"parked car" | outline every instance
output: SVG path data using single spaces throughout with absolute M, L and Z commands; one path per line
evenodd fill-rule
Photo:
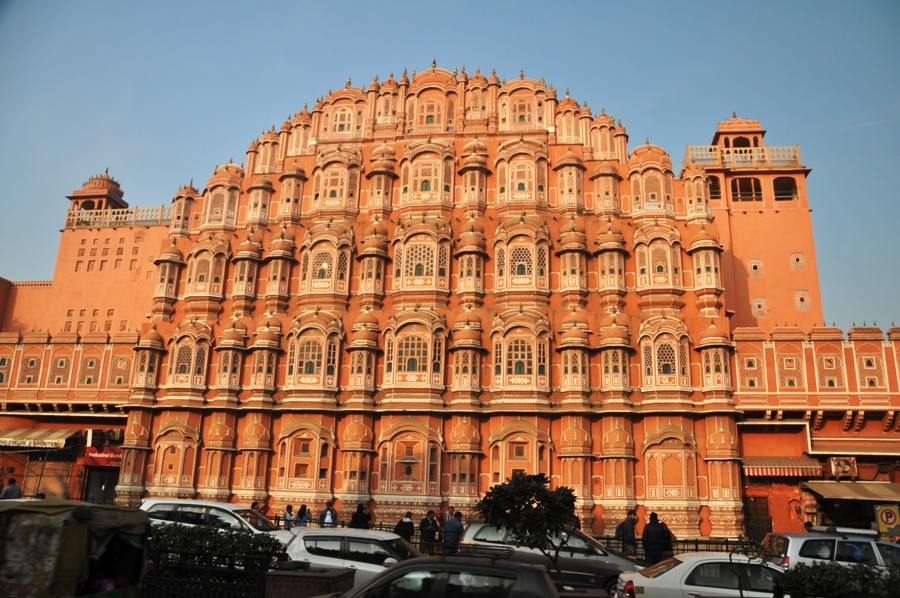
M 206 525 L 224 529 L 243 530 L 256 533 L 267 533 L 274 536 L 286 545 L 293 539 L 293 534 L 289 531 L 281 529 L 261 514 L 246 507 L 230 503 L 184 499 L 145 499 L 139 508 L 145 511 L 153 524 L 174 523 L 185 525 Z
M 544 567 L 520 563 L 473 557 L 455 556 L 417 558 L 402 562 L 374 577 L 367 583 L 342 594 L 329 594 L 326 598 L 441 598 L 454 597 L 477 598 L 558 598 L 558 594 Z
M 620 574 L 614 597 L 619 598 L 636 598 L 639 594 L 656 598 L 681 598 L 699 596 L 725 598 L 771 598 L 783 571 L 762 559 L 753 559 L 744 555 L 731 555 L 721 552 L 699 552 L 682 554 L 668 559 L 637 572 Z
M 815 527 L 811 533 L 769 533 L 763 541 L 770 562 L 786 569 L 801 563 L 811 564 L 818 561 L 833 561 L 849 565 L 862 562 L 882 566 L 900 565 L 900 545 L 890 542 L 879 540 L 876 531 L 836 527 Z
M 288 545 L 286 551 L 292 561 L 309 562 L 311 567 L 330 568 L 345 568 L 355 570 L 354 587 L 364 583 L 378 574 L 402 561 L 423 556 L 416 548 L 396 534 L 382 531 L 345 528 L 295 528 L 295 537 Z
M 620 573 L 640 571 L 646 564 L 642 561 L 634 560 L 613 552 L 589 536 L 575 530 L 568 530 L 563 534 L 564 547 L 560 552 L 559 563 L 565 585 L 575 588 L 601 588 L 611 595 Z M 511 561 L 541 565 L 547 568 L 551 578 L 556 579 L 558 575 L 547 557 L 538 550 L 516 545 L 515 538 L 504 529 L 498 530 L 482 521 L 471 521 L 460 543 L 463 549 L 470 547 L 494 547 L 499 550 L 507 550 L 506 557 Z

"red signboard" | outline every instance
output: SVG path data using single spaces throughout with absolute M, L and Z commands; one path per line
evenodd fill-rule
M 114 446 L 108 446 L 101 448 L 89 446 L 85 450 L 84 462 L 85 466 L 114 467 L 120 467 L 122 462 L 122 451 L 120 447 Z

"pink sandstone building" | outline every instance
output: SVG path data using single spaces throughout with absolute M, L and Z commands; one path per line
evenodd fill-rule
M 521 73 L 513 79 L 432 68 L 333 91 L 251 142 L 244 163 L 218 165 L 203 186 L 183 185 L 163 207 L 129 208 L 119 183 L 104 173 L 71 194 L 52 281 L 0 283 L 0 468 L 34 493 L 135 504 L 147 496 L 170 496 L 264 503 L 270 513 L 305 502 L 315 512 L 334 500 L 345 519 L 362 502 L 383 522 L 449 504 L 466 511 L 492 486 L 518 471 L 542 473 L 576 491 L 581 520 L 598 533 L 609 532 L 629 508 L 657 512 L 679 537 L 757 535 L 769 529 L 800 531 L 803 522 L 828 517 L 847 524 L 869 521 L 873 502 L 898 499 L 898 328 L 854 327 L 849 333 L 824 325 L 806 179 L 799 147 L 768 147 L 760 122 L 734 117 L 720 123 L 708 145 L 689 145 L 681 163 L 647 140 L 631 144 L 623 123 Z

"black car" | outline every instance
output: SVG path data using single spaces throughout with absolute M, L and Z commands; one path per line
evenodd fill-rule
M 618 577 L 621 573 L 639 571 L 646 567 L 646 562 L 629 558 L 611 551 L 591 537 L 576 530 L 567 530 L 562 537 L 563 546 L 559 554 L 559 566 L 562 571 L 564 585 L 575 588 L 603 588 L 611 597 L 614 593 Z M 503 557 L 515 562 L 535 564 L 546 567 L 552 579 L 556 580 L 558 575 L 552 564 L 546 556 L 538 550 L 516 545 L 515 538 L 505 529 L 498 530 L 481 521 L 471 521 L 462 538 L 461 549 L 497 550 L 501 552 Z
M 423 557 L 400 562 L 365 584 L 342 594 L 329 594 L 328 598 L 558 598 L 558 594 L 544 567 L 494 559 L 459 556 L 447 557 Z

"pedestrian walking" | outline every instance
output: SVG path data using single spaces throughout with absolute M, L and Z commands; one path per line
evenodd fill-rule
M 332 508 L 333 503 L 329 500 L 326 504 L 326 508 L 320 513 L 319 520 L 321 527 L 336 527 L 338 522 L 338 516 L 336 510 Z
M 312 513 L 308 510 L 307 505 L 302 504 L 296 516 L 296 525 L 302 527 L 308 527 L 308 523 L 313 520 Z
M 456 512 L 453 518 L 445 520 L 444 529 L 444 555 L 452 555 L 457 553 L 459 549 L 459 543 L 463 533 L 464 529 L 462 522 L 462 512 Z
M 449 506 L 447 512 L 443 517 L 443 521 L 446 528 L 446 522 L 454 518 L 455 511 L 455 507 Z
M 421 550 L 424 554 L 429 555 L 435 554 L 437 536 L 439 529 L 435 516 L 435 510 L 428 510 L 425 517 L 421 521 L 419 525 Z
M 393 532 L 407 541 L 411 541 L 412 536 L 415 531 L 415 525 L 412 520 L 412 513 L 408 511 L 405 515 L 395 526 Z
M 654 512 L 650 514 L 649 522 L 644 528 L 642 534 L 642 542 L 644 550 L 644 559 L 652 565 L 661 561 L 663 552 L 667 549 L 671 551 L 671 538 L 670 533 L 660 522 L 657 514 Z
M 20 499 L 22 496 L 22 488 L 18 486 L 14 478 L 9 478 L 7 486 L 0 493 L 0 499 Z
M 290 531 L 296 521 L 296 517 L 293 512 L 293 508 L 292 505 L 287 505 L 283 517 L 284 521 L 283 524 L 283 529 Z
M 661 560 L 665 560 L 674 557 L 674 552 L 673 547 L 677 539 L 674 533 L 670 530 L 665 522 L 661 522 L 661 525 L 664 529 L 668 537 L 661 553 Z
M 355 513 L 352 515 L 350 523 L 348 527 L 358 529 L 368 529 L 371 520 L 371 516 L 368 512 L 368 510 L 363 504 L 359 504 Z
M 634 509 L 628 511 L 626 517 L 617 527 L 615 531 L 615 538 L 621 542 L 623 555 L 628 556 L 635 556 L 637 552 L 636 533 L 636 526 L 638 519 L 636 512 Z

